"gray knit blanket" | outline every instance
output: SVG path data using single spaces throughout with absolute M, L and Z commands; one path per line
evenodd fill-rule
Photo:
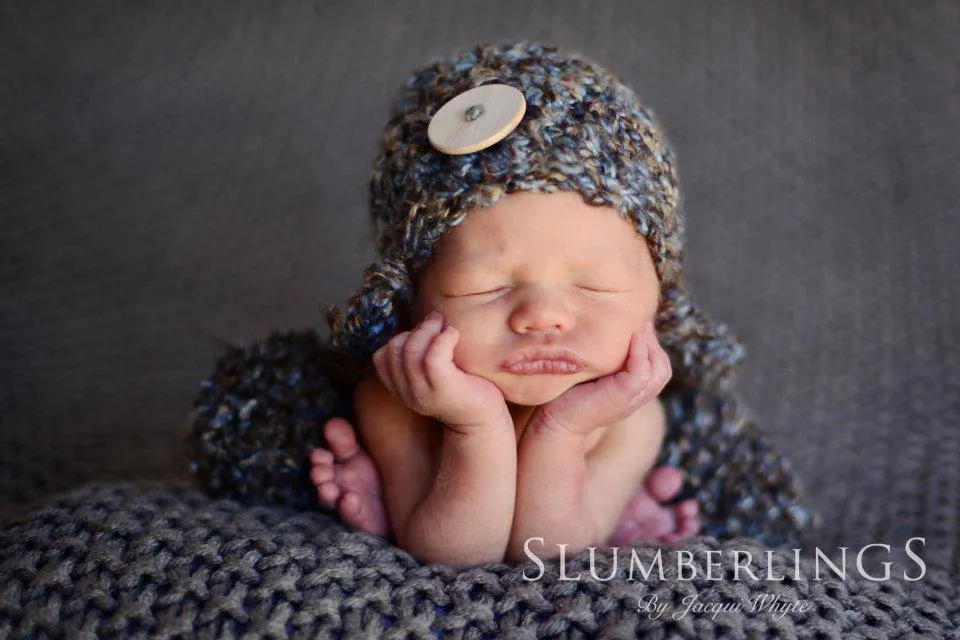
M 923 579 L 909 583 L 897 567 L 887 582 L 848 575 L 845 581 L 828 571 L 818 580 L 809 559 L 796 564 L 791 551 L 774 551 L 770 563 L 754 564 L 757 581 L 744 574 L 732 580 L 736 554 L 764 558 L 764 548 L 753 540 L 700 537 L 669 548 L 638 544 L 632 574 L 629 557 L 598 549 L 591 564 L 589 550 L 566 559 L 565 564 L 528 562 L 520 566 L 493 564 L 462 570 L 421 563 L 375 536 L 347 531 L 328 515 L 275 507 L 248 507 L 231 500 L 213 500 L 192 489 L 159 486 L 93 485 L 68 493 L 3 525 L 0 535 L 0 638 L 328 638 L 333 637 L 408 638 L 589 638 L 956 638 L 960 629 L 960 592 L 943 569 L 929 566 Z M 685 568 L 676 562 L 677 549 L 690 553 Z M 650 571 L 645 579 L 637 567 Z
M 896 564 L 885 581 L 876 561 L 859 570 L 854 549 L 838 577 L 827 564 L 794 555 L 790 548 L 815 544 L 816 521 L 786 460 L 770 448 L 735 395 L 673 386 L 662 393 L 668 415 L 668 436 L 659 463 L 682 467 L 702 508 L 705 535 L 667 547 L 638 543 L 631 549 L 599 547 L 551 563 L 541 560 L 534 545 L 528 560 L 516 567 L 497 563 L 465 569 L 423 564 L 381 538 L 345 529 L 333 515 L 319 510 L 308 475 L 306 451 L 319 443 L 320 426 L 331 414 L 349 417 L 350 387 L 329 366 L 334 357 L 314 332 L 275 333 L 249 346 L 226 348 L 198 393 L 187 443 L 198 486 L 90 485 L 43 504 L 0 527 L 0 637 L 127 638 L 508 637 L 799 638 L 960 637 L 959 589 L 942 567 Z

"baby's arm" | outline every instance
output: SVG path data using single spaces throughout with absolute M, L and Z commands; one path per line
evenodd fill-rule
M 656 400 L 646 404 L 629 417 L 608 427 L 601 441 L 590 451 L 586 451 L 586 436 L 563 433 L 529 424 L 522 435 L 518 457 L 517 505 L 507 558 L 512 562 L 526 559 L 524 545 L 529 538 L 543 538 L 542 548 L 539 540 L 531 542 L 531 548 L 542 558 L 556 557 L 559 551 L 558 544 L 567 544 L 566 553 L 573 554 L 591 545 L 601 544 L 610 538 L 625 507 L 641 487 L 643 478 L 653 468 L 665 434 L 665 419 L 661 404 Z
M 669 359 L 649 327 L 644 337 L 631 339 L 625 370 L 572 388 L 552 402 L 537 409 L 524 431 L 518 453 L 517 501 L 507 558 L 511 561 L 523 561 L 524 545 L 529 538 L 542 538 L 547 557 L 556 557 L 559 544 L 566 544 L 568 552 L 573 553 L 591 545 L 603 543 L 610 537 L 624 508 L 655 461 L 665 433 L 665 415 L 656 397 L 671 376 Z M 596 429 L 607 425 L 603 439 L 591 452 L 586 451 L 587 436 Z
M 452 349 L 457 334 L 437 335 L 438 325 L 428 322 L 411 333 L 402 334 L 375 357 L 379 378 L 372 377 L 359 385 L 356 406 L 357 425 L 363 440 L 383 476 L 385 501 L 398 545 L 423 561 L 463 566 L 504 559 L 512 521 L 516 486 L 516 444 L 513 423 L 502 397 L 491 383 L 468 377 L 461 371 L 446 371 L 443 366 L 452 366 Z M 453 424 L 442 423 L 429 415 L 458 416 Z
M 631 417 L 609 428 L 602 441 L 586 455 L 586 467 L 584 472 L 586 511 L 593 516 L 587 520 L 594 526 L 593 536 L 587 544 L 601 544 L 610 538 L 627 505 L 642 488 L 643 480 L 654 467 L 666 436 L 666 413 L 659 399 L 655 399 L 642 407 Z
M 423 560 L 457 566 L 466 566 L 488 562 L 501 562 L 505 556 L 512 523 L 516 484 L 516 456 L 515 439 L 509 419 L 501 425 L 490 425 L 485 430 L 467 435 L 448 430 L 444 431 L 438 471 L 428 494 L 411 515 L 404 530 L 405 538 L 398 538 L 399 545 Z

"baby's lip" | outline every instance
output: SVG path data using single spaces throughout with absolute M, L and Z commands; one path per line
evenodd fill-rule
M 586 365 L 584 360 L 571 351 L 559 349 L 538 349 L 524 352 L 504 361 L 501 366 L 502 370 L 515 374 L 523 375 L 540 374 L 570 374 L 582 371 Z

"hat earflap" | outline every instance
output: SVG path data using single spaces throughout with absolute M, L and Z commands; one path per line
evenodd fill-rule
M 689 387 L 708 387 L 718 390 L 725 390 L 732 385 L 735 367 L 745 358 L 745 349 L 735 336 L 730 333 L 726 325 L 715 323 L 694 304 L 689 294 L 679 284 L 665 288 L 656 324 L 661 343 L 670 356 L 676 382 Z
M 374 262 L 365 269 L 361 286 L 351 295 L 344 312 L 335 306 L 327 308 L 326 317 L 331 333 L 331 340 L 334 346 L 359 358 L 364 359 L 388 342 L 390 338 L 398 332 L 400 319 L 410 311 L 413 289 L 406 261 L 396 257 L 389 257 Z

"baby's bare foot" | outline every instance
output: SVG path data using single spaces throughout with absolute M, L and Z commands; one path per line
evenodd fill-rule
M 675 468 L 663 466 L 652 470 L 644 481 L 644 486 L 625 508 L 615 529 L 608 542 L 612 546 L 629 546 L 632 542 L 640 541 L 670 543 L 696 535 L 700 530 L 699 507 L 695 499 L 688 499 L 671 506 L 664 506 L 660 504 L 670 500 L 680 491 L 683 481 L 682 472 Z
M 375 464 L 369 454 L 359 446 L 353 426 L 344 418 L 332 418 L 325 424 L 324 431 L 329 450 L 316 448 L 310 452 L 311 478 L 316 489 L 319 501 L 324 507 L 335 508 L 346 525 L 357 530 L 388 538 L 392 534 L 382 495 L 382 481 Z

